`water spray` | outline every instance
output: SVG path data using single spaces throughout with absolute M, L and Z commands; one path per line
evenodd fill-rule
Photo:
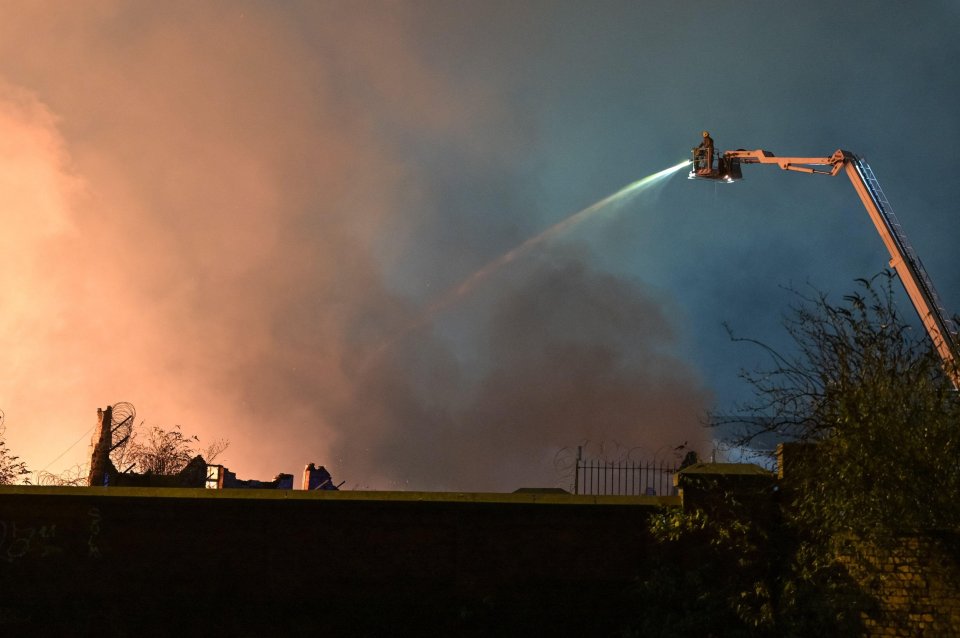
M 691 164 L 688 159 L 680 163 L 631 183 L 612 194 L 554 224 L 535 236 L 526 240 L 515 248 L 489 262 L 432 302 L 421 314 L 374 351 L 371 358 L 376 357 L 398 340 L 422 326 L 432 321 L 435 316 L 455 303 L 469 293 L 481 282 L 505 266 L 521 257 L 537 246 L 566 232 L 616 203 L 621 203 L 627 199 L 647 189 Z

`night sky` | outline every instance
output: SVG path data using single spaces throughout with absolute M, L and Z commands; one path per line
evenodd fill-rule
M 764 363 L 761 351 L 731 342 L 722 326 L 787 349 L 779 319 L 793 298 L 786 288 L 812 285 L 838 299 L 888 264 L 883 246 L 847 179 L 787 173 L 771 166 L 745 166 L 743 182 L 732 185 L 687 181 L 684 171 L 519 256 L 434 313 L 428 310 L 479 269 L 556 223 L 636 180 L 682 161 L 707 128 L 720 150 L 765 148 L 779 155 L 827 156 L 840 147 L 867 158 L 951 313 L 960 310 L 955 156 L 960 148 L 960 3 L 950 0 L 917 3 L 839 2 L 287 2 L 3 2 L 0 7 L 0 391 L 8 445 L 36 470 L 60 471 L 85 461 L 97 407 L 128 400 L 146 425 L 180 426 L 205 442 L 223 436 L 232 442 L 222 461 L 242 478 L 268 479 L 315 461 L 350 488 L 502 490 L 566 484 L 555 462 L 581 443 L 592 456 L 666 459 L 684 441 L 708 455 L 713 445 L 703 419 L 749 397 L 737 371 Z

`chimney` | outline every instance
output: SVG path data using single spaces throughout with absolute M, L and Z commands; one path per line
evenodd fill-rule
M 97 408 L 99 435 L 91 457 L 90 473 L 88 479 L 88 486 L 104 486 L 108 482 L 110 465 L 109 455 L 112 445 L 112 406 L 108 406 L 104 409 Z

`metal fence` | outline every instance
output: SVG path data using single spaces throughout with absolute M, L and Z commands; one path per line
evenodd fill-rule
M 632 461 L 611 461 L 589 460 L 577 458 L 575 467 L 574 484 L 574 493 L 589 495 L 638 495 L 661 496 L 674 494 L 673 477 L 678 469 L 675 465 L 663 463 L 657 464 L 644 464 Z

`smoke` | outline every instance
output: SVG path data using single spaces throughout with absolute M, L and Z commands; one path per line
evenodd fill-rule
M 618 191 L 567 217 L 534 236 L 524 241 L 519 245 L 489 262 L 473 273 L 454 288 L 431 303 L 418 320 L 404 331 L 401 336 L 431 320 L 439 313 L 471 293 L 476 287 L 490 276 L 546 242 L 569 232 L 578 225 L 599 213 L 621 204 L 631 196 L 641 192 L 645 189 L 655 185 L 679 170 L 689 165 L 690 161 L 684 161 L 674 166 L 650 175 L 626 186 Z
M 453 366 L 439 367 L 429 380 L 433 404 L 427 397 L 414 404 L 409 403 L 410 391 L 389 396 L 389 414 L 378 414 L 360 430 L 374 435 L 374 440 L 345 439 L 339 451 L 358 455 L 361 445 L 382 451 L 376 465 L 412 484 L 454 488 L 513 489 L 520 486 L 558 485 L 569 488 L 553 465 L 559 449 L 581 443 L 641 444 L 648 460 L 660 449 L 690 442 L 695 448 L 705 436 L 697 423 L 708 398 L 687 369 L 670 352 L 674 336 L 666 314 L 667 306 L 639 282 L 623 280 L 592 270 L 577 251 L 556 249 L 530 267 L 498 298 L 483 331 L 480 347 L 487 357 L 483 376 L 464 393 L 458 391 Z M 399 357 L 393 363 L 409 370 L 416 360 Z M 442 397 L 456 397 L 443 403 Z
M 425 289 L 394 266 L 409 256 L 430 266 L 441 290 L 524 236 L 506 215 L 470 218 L 497 233 L 455 235 L 451 245 L 435 246 L 419 231 L 464 222 L 448 205 L 450 186 L 434 180 L 427 147 L 462 161 L 461 178 L 480 183 L 531 137 L 495 83 L 438 73 L 411 36 L 402 5 L 363 9 L 292 3 L 281 9 L 255 3 L 7 3 L 0 26 L 0 296 L 0 347 L 5 361 L 0 393 L 10 447 L 40 470 L 95 423 L 95 408 L 126 399 L 149 424 L 179 425 L 205 442 L 224 436 L 232 441 L 223 461 L 242 476 L 264 478 L 318 461 L 351 486 L 430 488 L 503 489 L 554 481 L 550 461 L 557 448 L 587 439 L 641 440 L 651 446 L 690 439 L 706 397 L 695 379 L 669 352 L 673 336 L 660 297 L 642 286 L 591 270 L 589 254 L 556 252 L 491 283 L 473 303 L 471 316 L 416 330 L 371 366 L 362 366 L 377 346 L 419 318 Z M 510 178 L 505 211 L 518 215 L 523 181 Z M 64 465 L 86 460 L 80 445 Z M 473 205 L 495 211 L 492 196 Z

